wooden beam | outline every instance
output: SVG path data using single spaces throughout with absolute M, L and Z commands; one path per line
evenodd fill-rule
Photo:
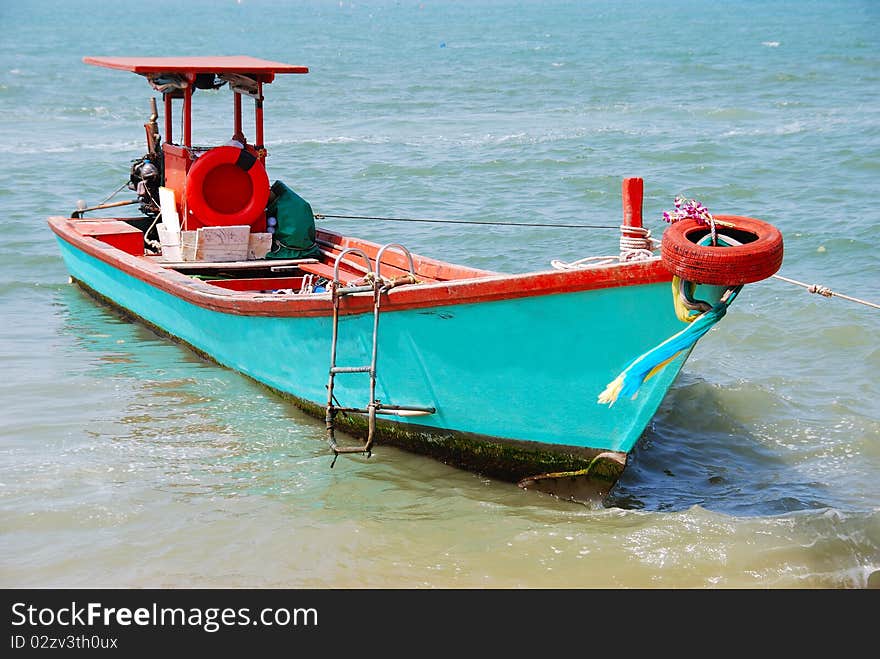
M 287 265 L 314 264 L 319 263 L 318 259 L 310 258 L 305 259 L 269 259 L 242 261 L 220 262 L 201 262 L 197 261 L 179 262 L 169 262 L 155 261 L 156 264 L 165 268 L 183 271 L 184 270 L 193 270 L 216 269 L 233 270 L 264 269 L 276 266 Z

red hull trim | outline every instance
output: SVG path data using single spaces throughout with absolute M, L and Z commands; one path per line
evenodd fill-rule
M 414 255 L 417 273 L 421 266 L 432 272 L 427 275 L 474 273 L 473 277 L 395 288 L 383 300 L 383 311 L 397 311 L 463 304 L 471 304 L 544 295 L 669 282 L 672 276 L 658 259 L 589 269 L 555 270 L 509 275 L 491 273 L 457 266 Z M 94 238 L 81 235 L 74 227 L 75 219 L 53 216 L 49 221 L 50 227 L 57 236 L 77 249 L 141 281 L 202 308 L 239 315 L 294 317 L 330 316 L 332 312 L 328 294 L 301 296 L 297 295 L 283 296 L 268 294 L 226 291 L 162 266 L 144 257 L 130 255 Z M 344 297 L 340 306 L 340 314 L 354 314 L 372 312 L 372 295 L 367 294 Z M 378 245 L 322 231 L 322 237 L 337 245 L 356 246 L 369 249 L 374 255 Z

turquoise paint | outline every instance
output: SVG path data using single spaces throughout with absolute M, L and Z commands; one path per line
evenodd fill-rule
M 384 404 L 436 406 L 437 414 L 410 418 L 413 424 L 532 442 L 630 452 L 687 358 L 685 353 L 644 384 L 635 400 L 620 399 L 611 407 L 596 403 L 599 392 L 633 359 L 682 328 L 674 313 L 669 283 L 665 283 L 383 313 L 379 325 L 377 395 Z M 110 300 L 211 356 L 214 360 L 277 389 L 322 406 L 326 404 L 331 328 L 331 318 L 284 318 L 233 315 L 201 308 L 153 287 L 59 240 L 62 254 L 71 275 Z M 372 336 L 372 313 L 340 319 L 337 365 L 368 365 Z M 368 374 L 342 374 L 336 377 L 335 393 L 342 406 L 362 406 L 368 402 Z

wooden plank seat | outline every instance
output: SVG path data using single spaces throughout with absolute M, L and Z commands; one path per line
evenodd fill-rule
M 366 265 L 360 262 L 355 256 L 351 260 L 345 258 L 340 264 L 338 275 L 340 280 L 346 283 L 357 281 L 363 278 L 366 273 Z M 313 263 L 305 263 L 295 266 L 296 270 L 316 275 L 332 281 L 334 274 L 334 264 L 315 262 Z M 384 278 L 396 277 L 408 273 L 408 270 L 382 264 L 382 274 Z M 424 279 L 419 277 L 420 282 Z M 427 280 L 434 281 L 432 278 Z
M 196 261 L 170 262 L 153 259 L 156 264 L 166 268 L 182 271 L 203 270 L 250 270 L 269 269 L 279 266 L 290 266 L 313 263 L 318 263 L 317 259 L 265 259 L 241 261 L 223 262 Z
M 152 259 L 157 265 L 182 272 L 192 272 L 196 273 L 243 272 L 258 270 L 269 270 L 273 272 L 294 274 L 299 273 L 311 274 L 330 280 L 334 278 L 334 263 L 326 263 L 314 258 L 305 259 L 265 259 L 225 262 L 198 261 L 170 262 Z M 360 281 L 366 272 L 366 265 L 353 256 L 340 262 L 339 277 L 345 283 Z M 381 271 L 384 278 L 392 278 L 407 274 L 409 270 L 388 263 L 383 259 Z M 441 280 L 416 273 L 419 282 L 432 282 Z M 224 288 L 235 290 L 259 290 L 251 288 L 234 288 L 230 285 L 225 285 Z M 326 256 L 335 261 L 335 253 L 323 250 Z M 228 280 L 209 280 L 213 283 Z M 237 281 L 247 281 L 241 278 L 236 278 Z M 370 264 L 375 270 L 375 263 Z M 257 277 L 254 282 L 260 281 Z
M 313 274 L 331 281 L 334 277 L 334 265 L 316 262 L 312 263 L 302 264 L 296 267 L 303 272 Z M 352 268 L 350 264 L 343 262 L 340 266 L 338 273 L 340 280 L 346 283 L 355 281 L 361 279 L 364 273 L 358 269 Z

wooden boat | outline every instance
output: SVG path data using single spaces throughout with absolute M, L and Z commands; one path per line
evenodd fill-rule
M 278 179 L 270 187 L 263 138 L 263 93 L 277 74 L 305 74 L 308 68 L 239 56 L 233 57 L 87 57 L 85 63 L 142 74 L 163 99 L 164 139 L 159 136 L 155 98 L 146 128 L 147 154 L 132 165 L 130 185 L 137 199 L 89 208 L 80 205 L 70 216 L 48 218 L 72 280 L 90 293 L 213 360 L 267 385 L 326 422 L 331 467 L 344 452 L 369 457 L 377 444 L 390 443 L 496 478 L 577 500 L 604 498 L 622 473 L 630 454 L 698 340 L 724 313 L 743 284 L 770 276 L 782 263 L 782 237 L 769 223 L 737 216 L 716 216 L 711 225 L 692 217 L 670 225 L 659 245 L 641 225 L 642 179 L 624 179 L 621 255 L 533 273 L 505 274 L 467 267 L 413 254 L 395 241 L 384 245 L 315 228 L 311 206 Z M 225 85 L 233 91 L 233 139 L 209 148 L 191 144 L 193 92 Z M 242 125 L 242 98 L 254 99 L 254 142 L 247 144 Z M 89 214 L 129 204 L 140 204 L 136 217 L 95 217 Z M 182 134 L 176 142 L 172 132 L 174 104 L 182 105 Z

